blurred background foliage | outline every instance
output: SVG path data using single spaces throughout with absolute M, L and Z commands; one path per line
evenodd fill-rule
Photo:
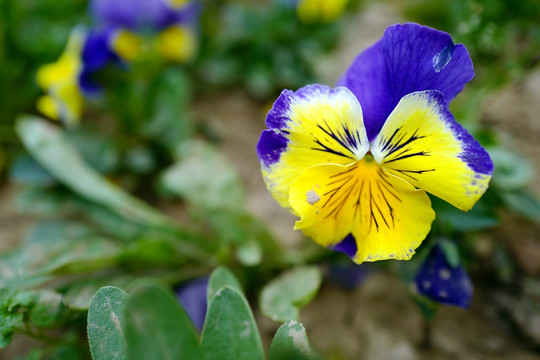
M 95 29 L 99 23 L 88 10 L 87 0 L 0 0 L 0 166 L 3 187 L 16 183 L 15 210 L 33 219 L 33 225 L 17 245 L 0 253 L 0 348 L 8 346 L 14 334 L 23 333 L 48 345 L 31 352 L 26 359 L 81 359 L 90 357 L 85 335 L 86 315 L 93 294 L 105 285 L 128 289 L 140 277 L 154 276 L 172 287 L 208 274 L 218 265 L 229 266 L 241 282 L 250 301 L 261 293 L 259 303 L 264 315 L 276 321 L 298 320 L 298 311 L 314 297 L 321 283 L 320 267 L 325 267 L 328 280 L 353 289 L 371 270 L 351 264 L 345 256 L 311 245 L 296 251 L 288 249 L 269 231 L 267 223 L 251 214 L 246 205 L 245 185 L 223 151 L 217 129 L 193 112 L 194 102 L 240 89 L 263 109 L 285 88 L 295 89 L 318 81 L 318 63 L 333 53 L 363 9 L 376 1 L 349 1 L 341 11 L 299 15 L 298 0 L 246 1 L 206 0 L 198 2 L 200 9 L 193 28 L 198 43 L 195 57 L 181 62 L 148 51 L 134 61 L 113 60 L 91 76 L 104 90 L 97 96 L 84 96 L 84 112 L 78 123 L 46 121 L 37 111 L 36 100 L 43 94 L 35 80 L 39 68 L 59 59 L 74 28 Z M 493 286 L 512 287 L 520 275 L 506 243 L 497 243 L 487 266 L 480 270 L 479 237 L 501 224 L 501 215 L 510 213 L 529 222 L 540 222 L 540 205 L 528 187 L 535 176 L 531 161 L 507 147 L 498 131 L 482 125 L 482 104 L 488 96 L 502 87 L 522 81 L 537 67 L 540 56 L 540 3 L 536 0 L 525 1 L 501 0 L 416 0 L 407 3 L 386 1 L 400 10 L 407 21 L 415 21 L 450 33 L 456 43 L 465 43 L 475 64 L 476 78 L 452 104 L 453 114 L 488 148 L 497 169 L 489 190 L 473 210 L 466 214 L 432 197 L 437 219 L 427 240 L 410 262 L 383 262 L 374 266 L 395 273 L 411 291 L 411 297 L 428 320 L 434 317 L 439 303 L 461 306 L 469 302 L 473 291 L 463 290 L 454 303 L 437 299 L 410 286 L 424 279 L 428 259 L 437 257 L 433 264 L 444 264 L 469 282 L 466 271 L 492 275 Z M 174 220 L 158 209 L 170 203 L 177 207 Z M 282 272 L 296 265 L 320 265 L 291 272 Z M 294 287 L 300 281 L 305 287 Z

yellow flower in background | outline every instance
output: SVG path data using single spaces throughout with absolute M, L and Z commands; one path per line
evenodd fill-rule
M 129 61 L 133 61 L 141 54 L 144 42 L 142 38 L 136 34 L 128 30 L 124 29 L 120 29 L 116 31 L 116 32 L 112 40 L 111 48 L 114 50 L 115 54 L 124 60 Z
M 166 2 L 172 7 L 178 9 L 183 7 L 187 5 L 190 1 L 191 0 L 167 0 Z
M 184 63 L 189 61 L 194 58 L 197 52 L 198 44 L 197 38 L 192 28 L 176 25 L 167 28 L 157 35 L 156 42 L 157 49 L 161 53 L 163 57 L 169 60 Z
M 47 94 L 38 99 L 36 106 L 38 110 L 49 118 L 71 124 L 79 122 L 83 109 L 84 100 L 78 86 L 78 78 L 82 67 L 81 56 L 82 49 L 84 42 L 84 34 L 80 29 L 76 29 L 70 35 L 66 48 L 61 56 L 56 62 L 44 65 L 37 72 L 36 79 L 37 83 Z
M 299 0 L 297 7 L 298 16 L 302 22 L 310 24 L 313 23 L 328 23 L 334 21 L 342 15 L 349 0 Z

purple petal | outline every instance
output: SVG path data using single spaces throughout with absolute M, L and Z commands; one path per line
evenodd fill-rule
M 112 28 L 107 28 L 98 30 L 92 29 L 87 33 L 82 53 L 82 60 L 86 71 L 93 72 L 101 69 L 111 61 L 120 61 L 116 54 L 112 51 L 110 46 L 112 38 L 116 31 Z
M 183 283 L 176 291 L 179 301 L 183 306 L 196 328 L 201 332 L 204 322 L 207 309 L 207 293 L 208 277 L 202 277 Z
M 354 258 L 356 254 L 358 249 L 357 247 L 357 243 L 355 237 L 351 234 L 349 234 L 340 242 L 332 247 L 331 249 L 336 251 L 345 253 L 347 255 L 352 258 Z
M 466 49 L 463 45 L 454 45 L 449 34 L 413 23 L 393 25 L 387 28 L 382 39 L 359 55 L 338 82 L 337 85 L 348 87 L 357 97 L 363 109 L 364 120 L 369 140 L 373 139 L 379 132 L 388 116 L 403 96 L 416 91 L 431 90 L 437 90 L 443 93 L 447 102 L 452 100 L 474 76 L 473 64 Z
M 117 64 L 121 64 L 121 60 L 111 48 L 111 42 L 116 33 L 116 29 L 109 27 L 100 29 L 90 29 L 86 35 L 81 57 L 82 63 L 82 69 L 79 75 L 78 80 L 79 85 L 85 96 L 96 96 L 100 94 L 102 89 L 98 82 L 95 79 L 95 74 L 109 64 L 113 63 Z
M 272 130 L 264 130 L 261 135 L 260 139 L 257 145 L 257 153 L 259 158 L 267 168 L 278 161 L 282 152 L 286 150 L 287 146 L 288 140 L 282 133 Z
M 93 0 L 91 4 L 91 11 L 95 19 L 99 22 L 108 25 L 119 26 L 129 28 L 135 30 L 149 30 L 154 31 L 163 29 L 171 25 L 181 22 L 198 14 L 198 10 L 191 5 L 178 9 L 176 9 L 168 4 L 166 0 Z
M 371 264 L 365 263 L 360 265 L 350 262 L 348 263 L 333 263 L 329 265 L 328 271 L 328 275 L 332 283 L 337 285 L 346 290 L 353 290 L 363 283 L 366 278 L 371 274 L 372 270 Z
M 463 308 L 468 308 L 471 304 L 473 293 L 473 286 L 464 268 L 460 265 L 452 268 L 447 261 L 444 253 L 440 246 L 434 245 L 424 263 L 416 275 L 414 280 L 418 291 L 421 295 L 428 297 L 432 300 L 443 304 L 457 306 Z

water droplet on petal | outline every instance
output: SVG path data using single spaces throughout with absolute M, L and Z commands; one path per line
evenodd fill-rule
M 436 73 L 439 73 L 450 61 L 452 57 L 453 45 L 449 45 L 443 49 L 433 57 L 432 64 L 434 69 Z

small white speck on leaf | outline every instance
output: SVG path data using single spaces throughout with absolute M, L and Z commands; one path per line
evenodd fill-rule
M 309 190 L 306 194 L 306 198 L 307 202 L 311 205 L 313 205 L 320 200 L 320 196 L 313 190 Z
M 240 338 L 243 339 L 251 335 L 251 331 L 250 322 L 246 320 L 243 323 L 244 328 L 240 334 Z
M 297 330 L 292 327 L 297 324 L 299 323 L 295 322 L 292 322 L 289 326 L 289 330 L 288 334 L 292 339 L 294 346 L 299 349 L 302 354 L 306 355 L 310 355 L 311 353 L 311 349 L 304 332 L 300 331 L 302 330 Z

